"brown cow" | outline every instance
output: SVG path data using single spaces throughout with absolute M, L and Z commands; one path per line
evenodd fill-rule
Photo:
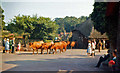
M 34 55 L 34 51 L 37 50 L 37 55 L 38 53 L 38 49 L 42 49 L 41 48 L 44 42 L 42 41 L 37 42 L 29 43 L 29 47 L 33 49 L 33 53 Z
M 74 47 L 76 43 L 75 41 L 72 41 L 70 45 L 71 45 L 71 50 L 73 46 Z
M 54 54 L 57 53 L 57 49 L 59 49 L 61 54 L 62 51 L 63 53 L 63 43 L 61 42 L 56 42 L 55 44 L 54 42 L 54 46 L 53 44 L 50 49 L 54 49 L 55 50 Z
M 71 44 L 70 43 L 70 41 L 67 41 L 67 45 Z
M 52 42 L 48 43 L 45 43 L 43 44 L 41 49 L 41 53 L 43 53 L 43 50 L 47 50 L 47 55 L 48 53 L 48 49 L 50 49 L 53 44 Z
M 66 41 L 62 41 L 62 45 L 66 52 L 67 46 L 71 43 L 69 41 L 65 42 Z

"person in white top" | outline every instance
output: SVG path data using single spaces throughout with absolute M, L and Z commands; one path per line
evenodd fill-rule
M 96 49 L 96 40 L 94 38 L 94 44 Z
M 105 49 L 105 40 L 103 40 L 103 49 Z
M 95 44 L 93 40 L 92 43 L 92 49 L 95 49 Z
M 9 50 L 9 40 L 8 38 L 5 44 L 5 48 L 7 54 Z
M 21 46 L 21 43 L 19 41 L 18 45 L 18 49 L 20 53 Z
M 93 40 L 92 42 L 92 52 L 91 56 L 95 56 L 95 44 Z
M 91 46 L 91 42 L 92 41 L 88 40 L 88 44 L 87 55 L 90 55 L 92 52 Z

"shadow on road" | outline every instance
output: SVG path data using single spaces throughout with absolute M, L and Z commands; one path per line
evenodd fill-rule
M 75 71 L 105 71 L 101 69 L 99 69 L 94 67 L 95 63 L 95 60 L 91 58 L 92 59 L 88 58 L 60 58 L 56 59 L 46 59 L 32 60 L 25 60 L 7 61 L 3 63 L 9 64 L 13 64 L 17 65 L 17 66 L 7 70 L 5 71 L 72 71 L 70 70 Z

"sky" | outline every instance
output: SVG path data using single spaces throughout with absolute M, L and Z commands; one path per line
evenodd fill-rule
M 66 16 L 73 16 L 77 17 L 84 16 L 89 16 L 89 14 L 91 14 L 93 10 L 94 6 L 93 8 L 94 0 L 3 0 L 2 3 L 2 7 L 4 10 L 5 20 L 4 20 L 6 23 L 10 21 L 10 19 L 11 19 L 15 16 L 20 15 L 18 14 L 23 15 L 28 15 L 33 16 L 31 15 L 37 14 L 38 16 L 49 17 L 52 19 L 57 18 L 57 17 L 62 18 Z

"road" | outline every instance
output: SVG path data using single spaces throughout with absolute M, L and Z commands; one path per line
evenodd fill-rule
M 2 56 L 2 71 L 104 71 L 105 69 L 103 67 L 97 68 L 95 66 L 98 61 L 99 57 L 102 55 L 106 54 L 106 51 L 108 50 L 102 50 L 100 54 L 96 49 L 96 56 L 94 57 L 90 57 L 86 55 L 86 49 L 69 49 L 65 52 L 61 53 L 58 52 L 57 54 L 38 54 L 32 55 L 32 52 L 22 52 L 14 54 L 7 54 L 9 53 L 4 54 L 0 53 Z

